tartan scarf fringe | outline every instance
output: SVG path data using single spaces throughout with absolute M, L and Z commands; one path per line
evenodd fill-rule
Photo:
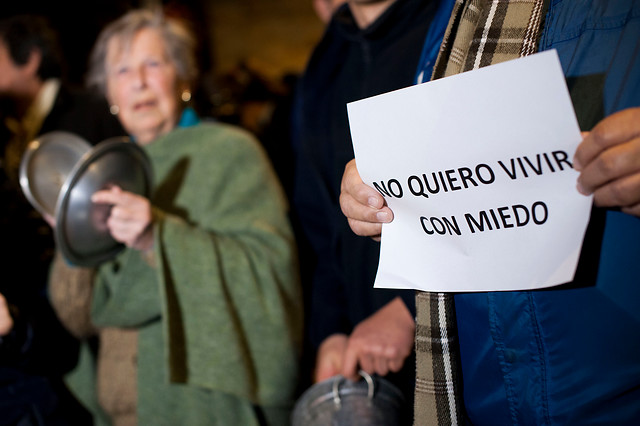
M 421 391 L 428 392 L 439 395 L 448 395 L 451 393 L 451 389 L 455 386 L 453 381 L 439 382 L 435 382 L 421 379 L 416 381 L 416 390 Z

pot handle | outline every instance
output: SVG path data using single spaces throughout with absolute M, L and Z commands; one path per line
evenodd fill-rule
M 359 370 L 359 373 L 362 378 L 364 378 L 368 386 L 368 390 L 367 397 L 369 401 L 373 400 L 375 385 L 372 377 L 367 373 L 363 370 Z M 333 401 L 336 409 L 339 410 L 341 407 L 341 401 L 339 393 L 339 387 L 344 378 L 333 381 L 332 391 Z

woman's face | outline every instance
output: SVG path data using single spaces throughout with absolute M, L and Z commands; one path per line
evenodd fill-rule
M 141 144 L 150 143 L 159 136 L 169 132 L 175 127 L 183 108 L 180 100 L 181 92 L 188 87 L 179 83 L 176 68 L 167 55 L 164 41 L 155 29 L 143 29 L 136 34 L 130 46 L 126 48 L 119 39 L 113 39 L 108 43 L 106 60 L 107 76 L 107 97 L 110 103 L 119 107 L 118 116 L 125 129 Z

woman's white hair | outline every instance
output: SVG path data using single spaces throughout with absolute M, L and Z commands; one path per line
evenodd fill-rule
M 106 57 L 109 42 L 114 39 L 119 39 L 121 48 L 126 49 L 132 42 L 137 33 L 144 29 L 153 29 L 158 31 L 165 43 L 168 57 L 176 68 L 180 80 L 192 87 L 198 75 L 198 69 L 196 57 L 197 40 L 184 22 L 176 18 L 165 16 L 160 9 L 134 9 L 109 24 L 101 31 L 94 46 L 90 56 L 89 68 L 86 77 L 86 85 L 91 88 L 95 88 L 103 94 L 106 93 L 107 70 Z

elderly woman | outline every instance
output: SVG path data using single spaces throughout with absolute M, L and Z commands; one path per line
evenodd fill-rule
M 301 332 L 301 306 L 293 237 L 287 220 L 285 199 L 272 170 L 258 143 L 242 130 L 225 125 L 201 122 L 186 104 L 195 75 L 194 40 L 184 25 L 151 11 L 130 11 L 101 32 L 92 55 L 88 82 L 102 89 L 113 110 L 131 137 L 147 152 L 153 166 L 155 187 L 150 199 L 115 188 L 95 192 L 93 202 L 113 205 L 107 225 L 113 238 L 128 248 L 95 270 L 70 267 L 58 258 L 49 278 L 53 301 L 60 317 L 76 335 L 86 337 L 96 332 L 100 342 L 96 365 L 87 349 L 76 372 L 67 380 L 79 399 L 95 410 L 97 423 L 156 425 L 233 425 L 286 424 L 296 389 Z

